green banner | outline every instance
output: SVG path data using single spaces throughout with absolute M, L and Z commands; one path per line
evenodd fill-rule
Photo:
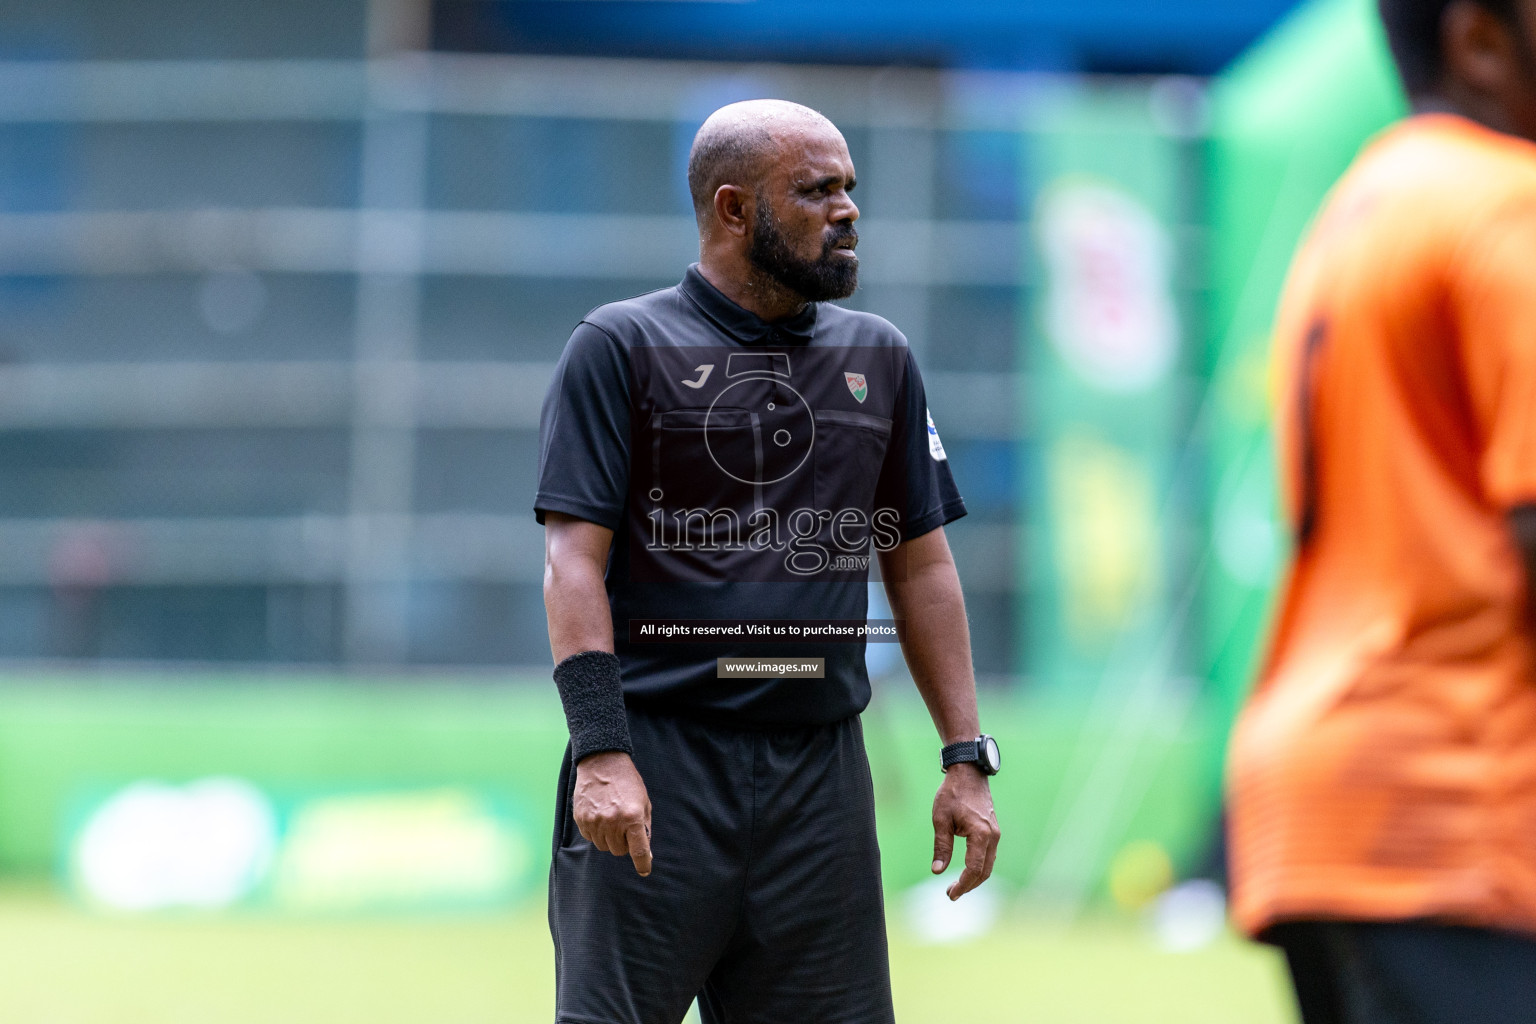
M 1180 214 L 1189 188 L 1184 142 L 1159 126 L 1153 92 L 1143 85 L 1087 85 L 1061 91 L 1033 109 L 1025 146 L 1032 187 L 1031 246 L 1035 261 L 1020 340 L 1021 360 L 1029 385 L 1023 430 L 1026 533 L 1021 571 L 1028 588 L 1021 603 L 1024 672 L 1035 687 L 1085 696 L 1156 659 L 1164 672 L 1179 672 L 1173 599 L 1183 572 L 1176 543 L 1187 508 L 1170 489 L 1186 426 L 1181 384 L 1187 360 L 1181 282 Z

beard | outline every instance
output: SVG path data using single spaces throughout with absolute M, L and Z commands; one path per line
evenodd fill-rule
M 858 262 L 833 253 L 839 242 L 858 239 L 857 231 L 849 224 L 837 224 L 824 240 L 820 257 L 809 260 L 797 254 L 790 245 L 764 196 L 758 196 L 748 259 L 753 267 L 782 287 L 809 302 L 846 298 L 855 292 L 858 282 Z

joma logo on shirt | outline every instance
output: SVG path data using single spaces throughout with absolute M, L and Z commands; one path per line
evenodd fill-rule
M 894 508 L 877 508 L 871 514 L 862 509 L 822 510 L 800 508 L 781 518 L 774 508 L 757 509 L 742 519 L 734 510 L 693 508 L 674 511 L 669 515 L 660 508 L 647 513 L 652 533 L 646 548 L 655 552 L 716 551 L 785 553 L 784 568 L 799 576 L 813 576 L 829 569 L 840 570 L 851 566 L 847 556 L 865 554 L 872 543 L 875 551 L 887 552 L 900 545 L 900 513 Z M 831 550 L 817 539 L 824 533 L 831 539 Z

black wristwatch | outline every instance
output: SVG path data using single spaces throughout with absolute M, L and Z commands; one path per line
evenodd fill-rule
M 983 733 L 974 739 L 947 745 L 942 748 L 941 755 L 942 766 L 945 771 L 954 764 L 973 762 L 984 775 L 989 776 L 997 774 L 1000 768 L 1000 754 L 998 744 L 994 738 Z

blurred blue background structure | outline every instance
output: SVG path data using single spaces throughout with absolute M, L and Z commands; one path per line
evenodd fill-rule
M 884 666 L 867 720 L 896 934 L 972 939 L 1000 920 L 1069 921 L 1091 907 L 1158 922 L 1164 948 L 1202 947 L 1221 931 L 1206 888 L 1160 903 L 1178 880 L 1218 874 L 1219 771 L 1225 726 L 1246 682 L 1284 541 L 1274 525 L 1263 355 L 1269 312 L 1288 253 L 1316 201 L 1363 137 L 1401 109 L 1365 0 L 1319 0 L 1233 65 L 1292 5 L 1284 0 L 1054 3 L 581 0 L 266 0 L 262 4 L 0 0 L 0 879 L 52 872 L 97 908 L 521 908 L 518 955 L 548 957 L 533 916 L 563 724 L 553 695 L 541 594 L 542 532 L 531 517 L 539 405 L 568 332 L 591 306 L 675 282 L 697 251 L 683 169 L 694 129 L 718 105 L 772 94 L 816 106 L 843 128 L 859 171 L 864 285 L 848 304 L 887 316 L 911 339 L 970 516 L 948 530 L 967 595 L 985 719 L 1011 756 L 995 790 L 1009 836 L 980 916 L 930 921 L 923 892 L 934 737 L 899 668 Z M 1284 1020 L 1263 962 L 1229 945 L 1189 976 L 1217 991 L 1196 1011 L 1171 994 L 1172 1020 Z M 1063 955 L 1114 959 L 1121 938 L 1096 937 Z M 1029 932 L 1012 945 L 1059 967 L 1055 945 Z M 908 972 L 903 1005 L 921 1019 L 926 975 Z M 1146 993 L 1102 1019 L 1148 1020 Z
M 703 59 L 888 64 L 980 69 L 1104 73 L 1216 73 L 1295 5 L 1295 0 L 1244 0 L 1227 4 L 1209 0 L 1175 0 L 1157 5 L 1116 0 L 969 0 L 941 5 L 915 0 L 849 0 L 832 8 L 807 0 L 682 0 L 438 0 L 432 38 L 440 49 Z

